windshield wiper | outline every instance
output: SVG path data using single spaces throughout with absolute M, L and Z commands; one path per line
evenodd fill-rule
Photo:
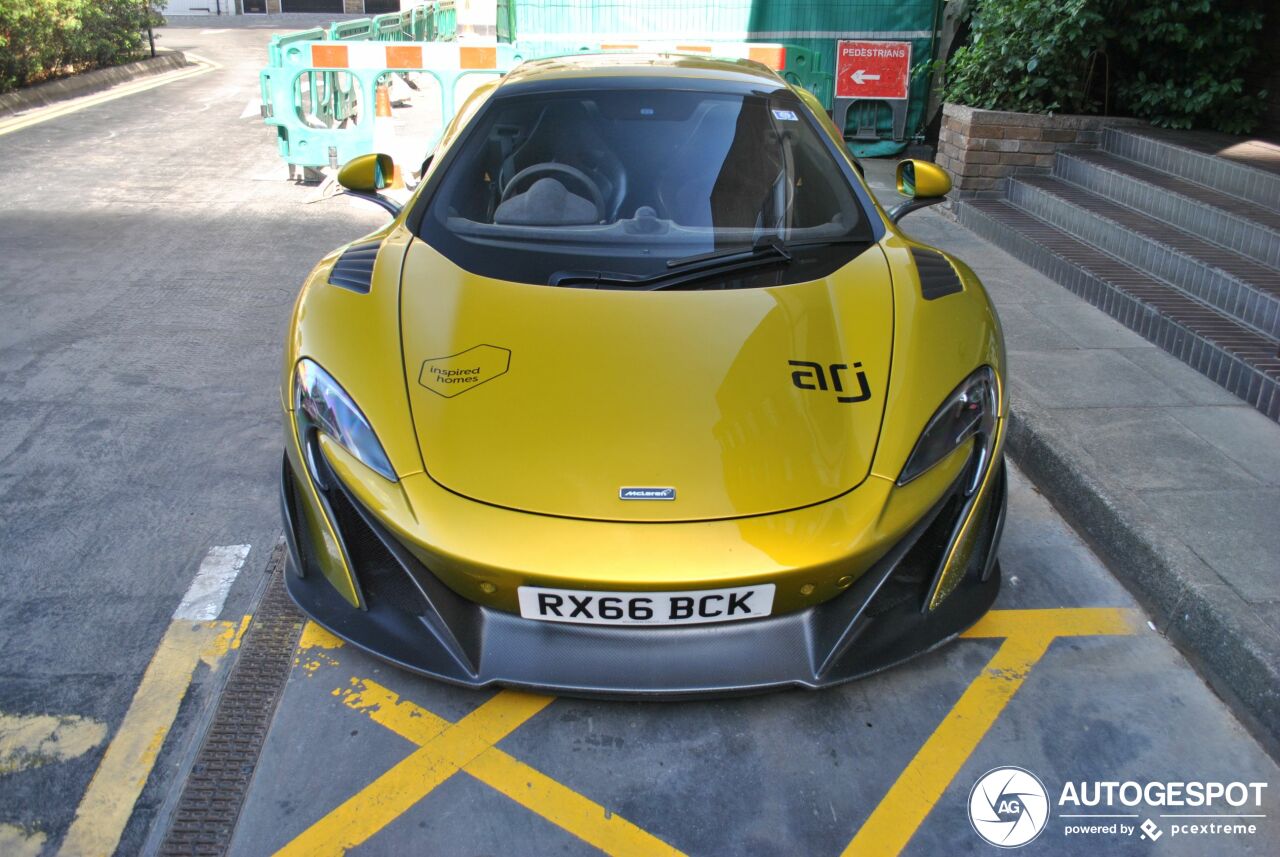
M 772 241 L 761 242 L 749 247 L 733 247 L 701 254 L 668 260 L 666 264 L 669 269 L 680 268 L 688 268 L 706 262 L 732 261 L 732 260 L 776 257 L 788 262 L 792 260 L 785 244 L 775 237 Z
M 643 277 L 630 277 L 602 272 L 586 272 L 566 271 L 558 272 L 550 278 L 549 284 L 555 286 L 594 286 L 598 288 L 613 288 L 639 290 L 656 290 L 669 288 L 706 278 L 769 265 L 789 263 L 791 256 L 785 251 L 767 251 L 758 254 L 753 251 L 734 251 L 732 255 L 692 262 L 683 267 Z
M 671 260 L 667 264 L 669 270 L 644 277 L 631 277 L 603 272 L 561 271 L 551 276 L 549 285 L 644 290 L 660 290 L 673 288 L 703 279 L 775 264 L 789 264 L 792 260 L 791 248 L 806 246 L 834 244 L 867 244 L 866 240 L 845 238 L 821 239 L 799 242 L 785 243 L 776 239 L 747 248 L 737 247 Z

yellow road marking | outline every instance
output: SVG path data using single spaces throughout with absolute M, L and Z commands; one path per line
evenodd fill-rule
M 233 650 L 240 648 L 245 634 L 253 618 L 253 614 L 244 614 L 239 625 L 230 641 L 229 648 Z
M 7 774 L 77 757 L 98 746 L 106 738 L 107 726 L 99 721 L 77 716 L 33 715 L 12 715 L 0 713 L 0 775 Z
M 904 847 L 1035 664 L 1045 652 L 1052 637 L 1042 636 L 1010 638 L 1003 643 L 978 677 L 969 687 L 905 769 L 844 851 L 844 855 L 872 854 L 879 855 L 897 854 Z
M 340 662 L 329 652 L 344 647 L 343 641 L 314 622 L 305 623 L 293 662 L 295 667 L 301 667 L 305 676 L 309 677 L 314 675 L 323 667 L 336 667 Z
M 992 611 L 963 636 L 971 638 L 1004 637 L 1005 641 L 917 753 L 846 848 L 842 855 L 896 855 L 903 849 L 1056 636 L 1115 635 L 1136 633 L 1137 612 L 1116 608 L 1081 609 Z
M 362 843 L 409 808 L 454 773 L 548 705 L 553 698 L 514 691 L 504 690 L 456 723 L 452 724 L 298 836 L 277 853 L 310 857 L 344 854 L 346 850 Z
M 460 769 L 528 809 L 608 854 L 615 855 L 668 855 L 672 857 L 680 852 L 628 821 L 491 745 Z M 364 712 L 373 720 L 403 738 L 421 746 L 431 741 L 449 726 L 449 722 L 371 681 L 353 682 L 355 689 L 344 692 L 343 701 L 347 706 Z
M 30 831 L 18 826 L 7 824 L 0 824 L 0 853 L 10 857 L 37 857 L 42 852 L 47 836 L 43 831 L 35 830 Z
M 680 855 L 681 852 L 628 821 L 500 750 L 490 749 L 480 755 L 462 770 L 528 809 L 608 854 L 641 857 L 648 855 Z
M 334 695 L 339 695 L 346 706 L 367 715 L 370 719 L 412 743 L 422 746 L 433 740 L 450 725 L 449 721 L 407 700 L 401 699 L 398 695 L 376 682 L 351 679 L 352 690 L 334 690 Z
M 1025 609 L 991 610 L 961 636 L 967 638 L 1003 638 L 1026 635 L 1073 636 L 1128 635 L 1136 633 L 1142 626 L 1141 613 L 1136 610 L 1120 608 L 1057 608 L 1053 609 Z
M 131 83 L 121 84 L 101 93 L 78 98 L 62 104 L 56 104 L 4 120 L 0 120 L 0 136 L 4 135 L 87 108 L 181 80 L 207 73 L 220 68 L 218 64 L 201 58 L 194 67 L 187 67 Z
M 680 854 L 664 842 L 492 745 L 551 703 L 552 699 L 505 690 L 454 725 L 374 682 L 352 679 L 352 688 L 333 691 L 347 704 L 420 748 L 291 841 L 276 855 L 340 855 L 371 837 L 460 769 L 608 854 Z M 909 763 L 842 854 L 894 855 L 903 849 L 1056 637 L 1135 634 L 1142 625 L 1139 612 L 1120 608 L 1065 608 L 1037 610 L 993 610 L 961 636 L 971 639 L 1002 638 L 1004 642 Z M 343 646 L 341 641 L 309 622 L 299 649 L 331 649 Z
M 308 621 L 305 625 L 298 643 L 298 649 L 308 650 L 314 648 L 332 649 L 344 647 L 344 641 L 313 621 Z
M 59 849 L 59 854 L 77 857 L 107 857 L 115 852 L 126 823 L 154 765 L 155 759 L 173 723 L 197 665 L 203 658 L 214 664 L 226 652 L 234 636 L 238 623 L 222 621 L 202 621 L 176 620 L 171 623 L 145 672 L 118 731 L 108 747 L 77 809 L 75 817 Z

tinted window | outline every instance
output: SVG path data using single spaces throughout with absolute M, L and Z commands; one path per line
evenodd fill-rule
M 433 191 L 421 227 L 422 236 L 464 269 L 496 278 L 544 284 L 567 272 L 593 271 L 624 278 L 651 276 L 668 269 L 668 262 L 711 252 L 780 241 L 798 248 L 784 270 L 750 274 L 751 285 L 799 281 L 827 274 L 857 251 L 848 245 L 872 240 L 868 220 L 844 170 L 794 95 L 787 91 L 748 95 L 678 90 L 620 89 L 528 94 L 496 98 L 485 107 Z

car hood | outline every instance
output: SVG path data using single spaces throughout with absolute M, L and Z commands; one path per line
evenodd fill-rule
M 893 325 L 893 297 L 888 266 L 880 246 L 872 246 L 829 277 L 805 283 L 762 289 L 631 292 L 537 286 L 489 279 L 463 271 L 422 241 L 414 240 L 405 257 L 401 285 L 401 330 L 407 383 L 414 423 L 427 473 L 443 487 L 474 500 L 519 510 L 578 518 L 636 521 L 702 520 L 757 515 L 818 503 L 847 492 L 866 478 L 876 450 L 889 376 Z M 625 489 L 674 489 L 636 494 L 624 500 Z

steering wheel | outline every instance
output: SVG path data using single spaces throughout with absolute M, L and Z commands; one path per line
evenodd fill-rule
M 548 162 L 529 166 L 515 174 L 503 189 L 499 203 L 505 202 L 516 193 L 523 184 L 532 184 L 534 180 L 544 177 L 567 178 L 588 192 L 589 200 L 596 208 L 597 220 L 602 221 L 607 218 L 607 211 L 603 195 L 597 184 L 584 172 L 574 167 L 564 164 Z

